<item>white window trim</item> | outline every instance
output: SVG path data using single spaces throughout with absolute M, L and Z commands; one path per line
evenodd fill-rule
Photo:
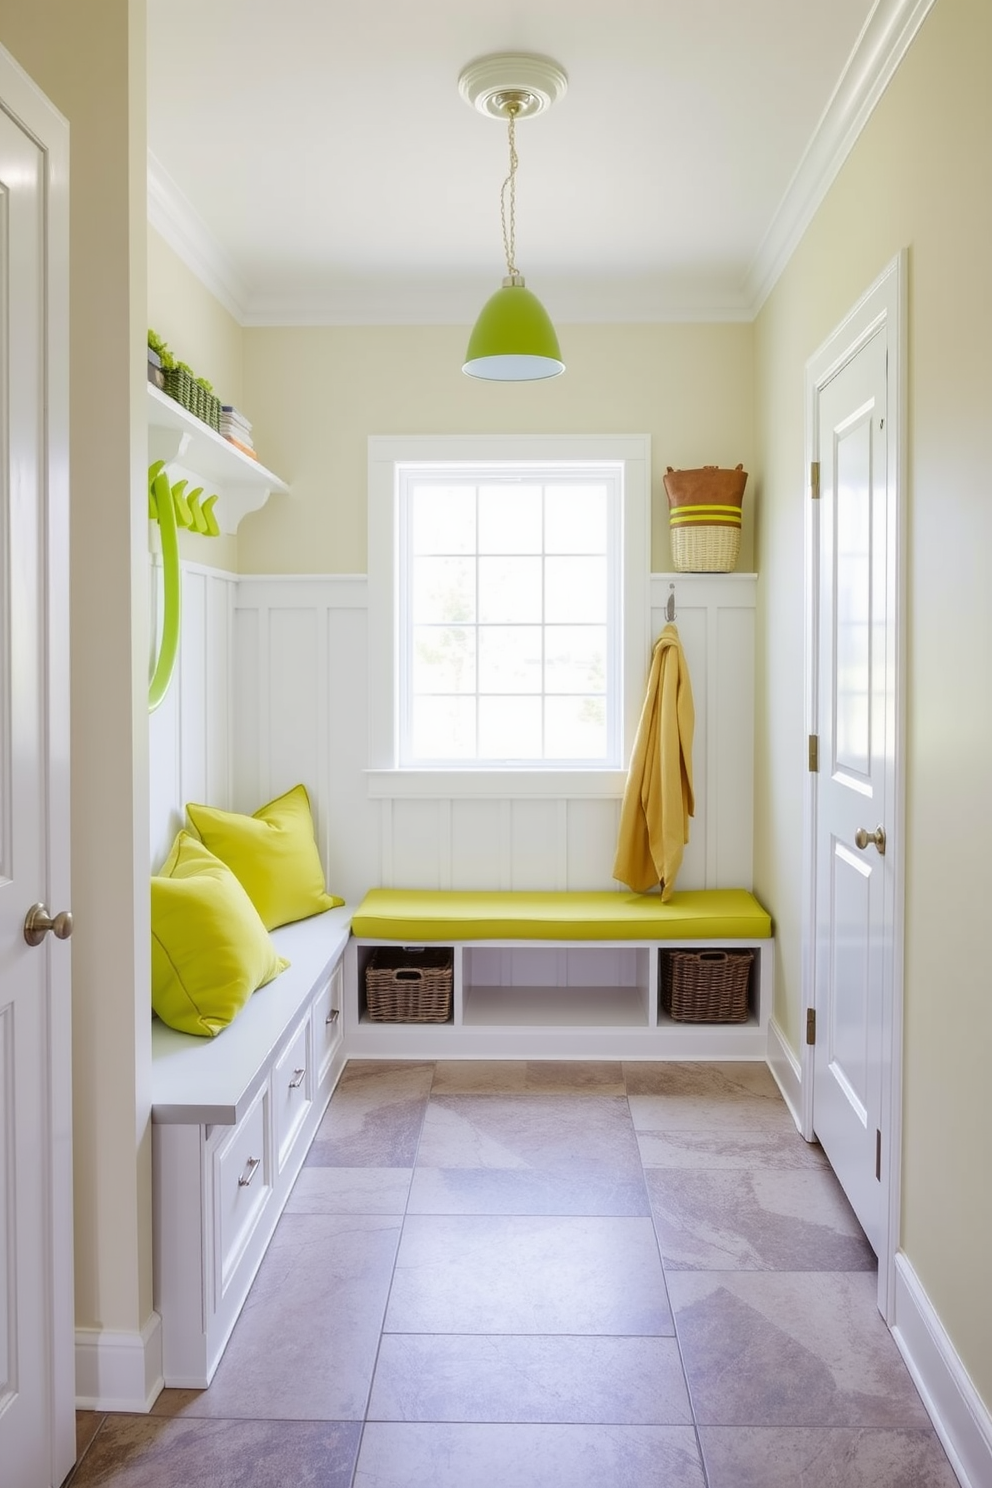
M 398 770 L 398 727 L 396 689 L 398 561 L 396 464 L 404 462 L 566 461 L 621 461 L 624 466 L 622 640 L 623 656 L 622 760 L 628 760 L 639 716 L 650 654 L 650 437 L 646 435 L 467 435 L 370 436 L 368 444 L 369 716 L 369 795 L 378 798 L 405 797 L 620 796 L 626 775 L 615 769 L 480 769 Z

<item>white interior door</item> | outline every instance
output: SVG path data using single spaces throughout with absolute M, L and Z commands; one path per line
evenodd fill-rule
M 812 708 L 818 752 L 813 811 L 812 1000 L 816 1018 L 812 1070 L 812 1125 L 879 1259 L 887 1251 L 891 1185 L 890 1097 L 892 1088 L 898 843 L 897 810 L 896 628 L 898 511 L 895 448 L 897 403 L 888 384 L 894 319 L 887 311 L 886 285 L 860 307 L 855 323 L 846 323 L 821 355 L 813 380 L 813 446 L 819 472 L 813 588 L 815 597 Z
M 64 274 L 61 200 L 65 182 L 52 179 L 63 168 L 65 127 L 5 54 L 0 57 L 0 643 L 0 1458 L 4 1488 L 39 1488 L 60 1483 L 74 1462 L 72 1266 L 69 1095 L 69 948 L 44 931 L 45 916 L 36 911 L 37 944 L 28 944 L 24 922 L 33 905 L 68 908 L 68 829 L 66 429 L 63 372 L 67 358 Z

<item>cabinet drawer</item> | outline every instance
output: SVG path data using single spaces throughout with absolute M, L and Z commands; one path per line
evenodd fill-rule
M 218 1303 L 223 1296 L 272 1192 L 271 1156 L 267 1133 L 269 1096 L 268 1087 L 263 1087 L 242 1119 L 219 1144 L 213 1155 L 212 1169 L 216 1246 L 217 1280 L 216 1295 Z
M 331 974 L 329 979 L 316 998 L 313 1007 L 313 1045 L 315 1053 L 316 1083 L 318 1088 L 324 1084 L 334 1053 L 342 1040 L 343 966 L 340 962 Z
M 272 1084 L 277 1162 L 277 1171 L 281 1172 L 292 1148 L 296 1136 L 313 1100 L 312 1052 L 313 1048 L 311 1017 L 308 1013 L 295 1032 L 288 1046 L 273 1070 Z

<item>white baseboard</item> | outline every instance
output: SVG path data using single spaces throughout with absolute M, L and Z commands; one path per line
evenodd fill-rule
M 900 1252 L 895 1258 L 895 1314 L 892 1332 L 962 1488 L 989 1488 L 992 1483 L 992 1415 L 975 1388 L 906 1255 Z
M 802 1115 L 802 1071 L 800 1063 L 791 1049 L 775 1019 L 771 1018 L 768 1025 L 767 1046 L 767 1063 L 800 1132 L 803 1128 Z
M 161 1319 L 154 1311 L 139 1333 L 96 1328 L 77 1328 L 75 1334 L 76 1380 L 76 1409 L 147 1413 L 163 1387 Z

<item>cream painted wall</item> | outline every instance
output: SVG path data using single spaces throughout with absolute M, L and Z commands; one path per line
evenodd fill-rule
M 749 325 L 669 325 L 563 326 L 559 330 L 568 371 L 553 381 L 514 385 L 478 382 L 461 373 L 468 328 L 424 327 L 249 329 L 245 332 L 245 404 L 262 458 L 292 486 L 291 495 L 272 497 L 265 509 L 246 518 L 239 529 L 239 567 L 242 572 L 365 573 L 367 528 L 367 438 L 369 434 L 532 432 L 649 433 L 652 437 L 653 571 L 670 568 L 667 505 L 661 478 L 666 466 L 743 463 L 749 472 L 739 569 L 751 568 L 753 518 L 758 481 L 753 458 L 752 329 Z
M 199 375 L 210 381 L 222 402 L 241 406 L 243 387 L 243 328 L 192 272 L 154 228 L 149 227 L 147 232 L 148 298 L 148 324 L 163 336 L 178 359 L 185 361 Z
M 908 688 L 903 1246 L 985 1403 L 992 1407 L 992 1295 L 986 1278 L 992 1202 L 987 1151 L 992 1010 L 985 965 L 992 803 L 987 764 L 992 753 L 992 692 L 989 682 L 992 593 L 987 562 L 992 546 L 992 506 L 988 494 L 988 435 L 992 402 L 992 308 L 988 258 L 992 232 L 992 99 L 987 76 L 992 49 L 992 8 L 986 0 L 939 0 L 756 323 L 757 435 L 763 487 L 756 545 L 760 607 L 755 889 L 774 913 L 781 959 L 776 1012 L 795 1049 L 799 1041 L 803 769 L 803 566 L 804 364 L 888 260 L 904 245 L 910 249 L 909 358 L 909 476 L 906 496 Z
M 69 120 L 71 175 L 71 657 L 74 1106 L 76 1308 L 78 1325 L 137 1334 L 152 1311 L 150 1184 L 148 899 L 147 662 L 144 345 L 146 306 L 145 0 L 45 0 L 44 5 L 0 0 L 0 40 Z

